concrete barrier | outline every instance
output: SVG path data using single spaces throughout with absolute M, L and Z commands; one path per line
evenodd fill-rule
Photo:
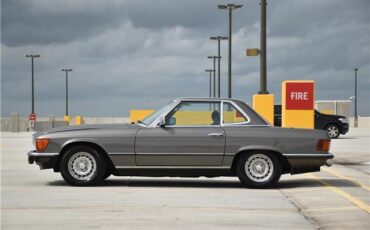
M 83 117 L 82 119 L 82 123 L 85 124 L 115 124 L 130 123 L 130 118 L 128 117 Z
M 369 128 L 370 130 L 370 117 L 359 117 L 358 120 L 358 127 L 361 128 Z M 352 117 L 350 118 L 349 119 L 350 127 L 354 127 L 354 118 Z

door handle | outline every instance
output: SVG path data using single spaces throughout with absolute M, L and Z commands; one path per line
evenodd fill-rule
M 219 137 L 223 136 L 223 133 L 209 133 L 208 136 L 213 136 L 211 137 L 215 136 L 213 137 Z

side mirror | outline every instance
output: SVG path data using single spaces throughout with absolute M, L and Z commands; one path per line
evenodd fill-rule
M 168 125 L 172 125 L 170 126 L 175 125 L 176 125 L 176 118 L 174 117 L 170 117 L 168 121 Z
M 166 122 L 165 117 L 161 117 L 158 124 L 160 128 L 161 127 L 165 127 Z

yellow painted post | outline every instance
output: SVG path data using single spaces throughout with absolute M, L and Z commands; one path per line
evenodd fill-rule
M 75 125 L 82 125 L 83 123 L 83 121 L 82 116 L 76 116 L 75 119 Z
M 266 120 L 271 124 L 275 123 L 274 122 L 274 95 L 272 94 L 256 94 L 254 95 L 253 96 L 253 109 Z
M 131 123 L 135 123 L 139 120 L 143 120 L 144 118 L 148 116 L 156 110 L 130 110 L 130 121 Z
M 67 125 L 69 125 L 71 120 L 71 116 L 64 116 L 64 121 L 68 122 L 67 123 Z
M 314 129 L 314 100 L 315 96 L 314 85 L 315 82 L 311 80 L 291 80 L 282 82 L 282 127 L 291 128 L 301 128 Z

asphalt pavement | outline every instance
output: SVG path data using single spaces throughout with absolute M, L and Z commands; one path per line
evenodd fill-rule
M 51 170 L 39 170 L 38 166 L 27 164 L 26 152 L 32 148 L 31 133 L 1 133 L 1 229 L 164 229 L 370 229 L 370 182 L 369 178 L 370 168 L 370 129 L 351 129 L 349 134 L 332 141 L 331 151 L 335 156 L 332 167 L 322 167 L 321 172 L 296 175 L 284 175 L 275 189 L 245 189 L 236 178 L 221 177 L 217 178 L 178 178 L 116 177 L 110 176 L 103 185 L 95 187 L 71 187 L 64 182 L 59 173 L 55 173 Z

